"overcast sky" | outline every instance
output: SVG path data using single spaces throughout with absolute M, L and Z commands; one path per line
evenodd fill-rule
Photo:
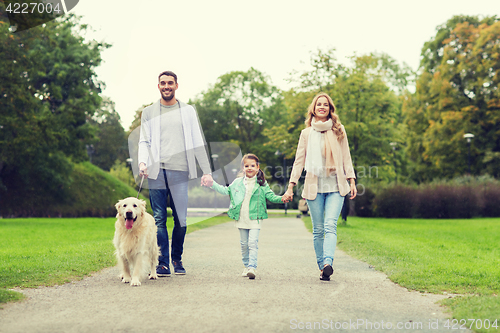
M 110 97 L 115 103 L 125 129 L 129 128 L 135 111 L 144 104 L 156 101 L 160 96 L 157 87 L 157 75 L 164 70 L 172 70 L 178 75 L 179 89 L 176 96 L 186 102 L 209 88 L 219 76 L 231 71 L 245 71 L 253 67 L 269 76 L 273 84 L 284 90 L 291 88 L 285 80 L 291 71 L 307 68 L 311 52 L 336 48 L 338 61 L 346 61 L 346 57 L 374 52 L 383 52 L 417 70 L 419 63 L 421 49 L 424 43 L 435 36 L 436 27 L 456 15 L 500 16 L 500 0 L 457 0 L 385 1 L 381 0 L 347 1 L 264 0 L 244 1 L 227 0 L 171 1 L 159 0 L 117 1 L 81 0 L 72 12 L 83 17 L 81 22 L 91 25 L 95 32 L 87 34 L 87 38 L 92 38 L 114 45 L 102 53 L 103 62 L 97 70 L 98 78 L 106 84 L 103 94 Z

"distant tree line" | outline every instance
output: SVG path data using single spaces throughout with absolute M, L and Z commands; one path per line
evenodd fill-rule
M 334 49 L 312 51 L 309 70 L 292 72 L 289 79 L 296 87 L 284 92 L 272 84 L 270 78 L 255 68 L 223 74 L 208 89 L 189 101 L 197 109 L 207 142 L 233 142 L 245 153 L 252 152 L 261 158 L 270 182 L 283 183 L 287 174 L 283 167 L 292 165 L 300 132 L 303 128 L 307 106 L 317 92 L 325 91 L 334 99 L 341 121 L 345 126 L 358 179 L 368 184 L 386 184 L 396 181 L 403 183 L 425 183 L 437 178 L 448 179 L 468 173 L 469 167 L 472 175 L 488 174 L 498 178 L 500 170 L 500 24 L 498 17 L 456 16 L 437 28 L 436 36 L 423 45 L 420 68 L 415 72 L 405 64 L 400 64 L 386 54 L 353 55 L 348 64 L 337 60 Z M 113 101 L 101 95 L 103 83 L 98 80 L 94 70 L 101 62 L 101 53 L 109 44 L 85 40 L 82 36 L 87 27 L 80 24 L 76 17 L 70 15 L 16 34 L 10 31 L 6 17 L 0 18 L 0 202 L 17 199 L 36 200 L 40 205 L 45 201 L 64 199 L 64 189 L 70 186 L 73 164 L 91 159 L 92 163 L 107 171 L 118 165 L 122 170 L 128 157 L 127 136 L 139 123 L 143 106 L 137 110 L 133 123 L 127 132 L 122 126 Z M 469 148 L 463 136 L 467 133 L 475 134 Z

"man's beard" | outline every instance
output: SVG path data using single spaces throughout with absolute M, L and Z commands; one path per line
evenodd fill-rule
M 175 92 L 171 91 L 173 93 L 169 96 L 165 96 L 162 92 L 161 96 L 163 99 L 164 100 L 168 102 L 172 100 L 175 96 Z

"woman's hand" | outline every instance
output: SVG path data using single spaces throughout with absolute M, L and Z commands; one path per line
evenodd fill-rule
M 290 183 L 287 190 L 283 196 L 284 202 L 288 202 L 292 200 L 293 198 L 293 188 L 295 184 L 294 183 Z
M 357 188 L 355 183 L 355 179 L 351 178 L 350 181 L 350 198 L 351 200 L 355 198 L 357 194 Z

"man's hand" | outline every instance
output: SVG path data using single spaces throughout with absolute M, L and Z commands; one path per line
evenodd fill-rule
M 146 166 L 145 163 L 141 162 L 139 165 L 139 172 L 140 170 L 139 175 L 142 177 L 146 177 L 147 179 L 148 175 L 148 171 Z
M 213 184 L 213 180 L 212 175 L 208 174 L 206 174 L 202 176 L 201 181 L 201 186 L 211 187 Z

